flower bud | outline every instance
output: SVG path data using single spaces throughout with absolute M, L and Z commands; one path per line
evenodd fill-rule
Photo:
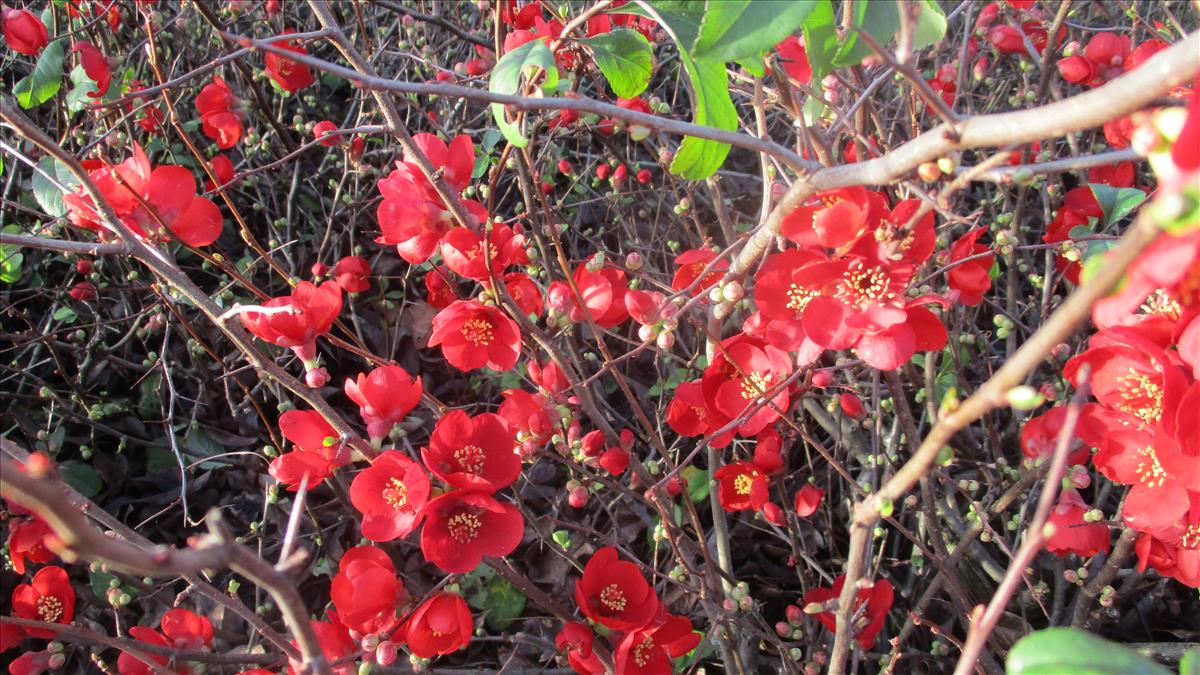
M 636 252 L 631 252 L 626 256 L 625 263 L 626 269 L 636 272 L 643 268 L 644 262 L 641 255 Z
M 659 349 L 666 350 L 671 349 L 675 343 L 676 339 L 674 332 L 663 332 L 658 335 L 656 339 L 656 343 Z
M 587 488 L 579 486 L 570 490 L 568 494 L 568 502 L 571 507 L 576 509 L 583 508 L 587 503 L 589 495 Z

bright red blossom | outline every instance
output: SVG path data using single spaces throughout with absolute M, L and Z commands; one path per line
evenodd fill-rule
M 521 335 L 517 324 L 496 307 L 484 305 L 476 300 L 458 300 L 437 314 L 433 321 L 433 330 L 427 346 L 432 347 L 440 345 L 447 361 L 460 370 L 467 371 L 485 366 L 500 371 L 513 369 L 520 354 Z
M 9 534 L 7 543 L 13 568 L 19 574 L 25 574 L 27 562 L 40 564 L 52 561 L 55 557 L 54 549 L 61 545 L 57 537 L 46 523 L 36 515 L 28 518 L 14 519 L 8 520 Z
M 36 14 L 24 9 L 14 9 L 4 6 L 0 19 L 0 29 L 9 47 L 16 52 L 29 56 L 37 56 L 40 52 L 49 42 L 48 30 Z
M 744 461 L 725 465 L 719 468 L 713 473 L 713 477 L 717 482 L 719 502 L 726 511 L 735 511 L 749 509 L 760 510 L 768 499 L 768 481 L 766 475 L 762 473 L 754 463 Z
M 854 615 L 862 617 L 854 624 L 854 633 L 862 650 L 870 650 L 875 644 L 877 635 L 881 629 L 894 600 L 894 590 L 891 582 L 885 579 L 875 581 L 872 587 L 859 590 L 854 603 L 855 608 Z M 835 580 L 831 588 L 819 588 L 813 589 L 804 594 L 803 603 L 821 603 L 838 598 L 845 583 L 845 575 L 840 575 Z M 816 618 L 831 631 L 836 631 L 836 621 L 833 611 L 817 613 Z M 865 613 L 858 610 L 866 603 Z
M 349 256 L 339 259 L 332 271 L 333 279 L 348 293 L 361 293 L 370 289 L 370 282 L 371 270 L 370 265 L 364 258 L 357 256 Z
M 12 613 L 18 617 L 52 623 L 70 624 L 74 616 L 75 594 L 65 569 L 57 566 L 47 566 L 38 571 L 29 583 L 18 584 L 14 589 L 11 597 Z M 52 639 L 56 634 L 54 630 L 31 628 L 23 628 L 24 633 L 31 637 Z
M 968 306 L 975 306 L 982 302 L 983 295 L 992 286 L 989 272 L 994 260 L 994 254 L 983 256 L 979 255 L 990 250 L 990 247 L 976 243 L 979 237 L 987 232 L 987 228 L 980 227 L 972 230 L 955 242 L 950 249 L 952 263 L 958 263 L 946 273 L 950 287 L 958 293 L 958 301 Z
M 484 556 L 502 557 L 512 552 L 520 542 L 523 535 L 524 519 L 515 507 L 498 501 L 486 494 L 455 490 L 444 494 L 429 502 L 425 510 L 426 521 L 420 539 L 422 553 L 427 561 L 452 574 L 466 573 L 476 568 Z
M 315 80 L 309 67 L 285 56 L 269 52 L 265 54 L 266 72 L 283 90 L 294 92 L 313 84 Z M 287 51 L 307 56 L 307 50 L 301 46 L 295 44 L 293 40 L 274 42 L 275 46 Z M 285 35 L 297 32 L 291 29 L 286 29 L 281 33 Z
M 407 536 L 419 526 L 430 491 L 430 482 L 421 466 L 397 450 L 386 450 L 375 458 L 371 466 L 356 474 L 350 488 L 350 498 L 354 507 L 363 514 L 362 533 L 364 537 L 377 542 L 390 541 Z
M 347 551 L 339 562 L 339 568 L 331 583 L 331 596 L 339 622 L 351 631 L 362 635 L 383 634 L 391 631 L 400 621 L 396 611 L 409 597 L 397 574 L 389 556 L 382 550 L 373 546 L 358 546 Z
M 360 373 L 356 380 L 347 379 L 344 388 L 347 396 L 359 406 L 360 414 L 367 425 L 369 438 L 382 439 L 413 410 L 420 401 L 423 390 L 420 376 L 414 380 L 401 366 L 381 366 L 366 374 Z
M 430 437 L 429 446 L 422 449 L 422 460 L 430 471 L 449 484 L 460 489 L 491 493 L 512 483 L 520 473 L 521 459 L 515 454 L 508 429 L 501 417 L 493 413 L 486 413 L 473 417 L 460 410 L 452 410 L 444 415 L 437 423 Z
M 438 592 L 419 606 L 406 618 L 401 630 L 404 639 L 415 656 L 430 658 L 455 652 L 469 643 L 473 630 L 473 623 L 468 606 L 462 596 L 455 593 Z
M 618 645 L 614 655 L 616 672 L 630 675 L 670 675 L 673 671 L 671 659 L 681 657 L 696 647 L 701 639 L 701 635 L 693 631 L 691 621 L 684 616 L 665 614 L 646 626 L 626 634 Z
M 333 469 L 347 464 L 350 459 L 350 452 L 341 441 L 339 435 L 327 421 L 318 412 L 292 410 L 281 414 L 279 421 L 280 429 L 285 438 L 294 444 L 292 450 L 272 460 L 268 471 L 271 475 L 291 490 L 296 490 L 306 475 L 309 488 L 328 478 Z
M 603 547 L 594 554 L 585 567 L 582 577 L 575 584 L 575 599 L 581 611 L 586 617 L 611 629 L 625 631 L 640 628 L 650 622 L 658 614 L 659 602 L 653 588 L 642 575 L 637 565 L 619 559 L 616 549 L 612 547 Z

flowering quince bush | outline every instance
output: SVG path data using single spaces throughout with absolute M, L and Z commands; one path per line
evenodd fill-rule
M 0 446 L 0 666 L 14 675 L 54 672 L 169 673 L 563 672 L 662 675 L 697 672 L 1195 672 L 1200 652 L 1184 653 L 1200 620 L 1200 235 L 1200 17 L 1192 4 L 1046 0 L 469 2 L 6 0 L 2 5 L 0 323 L 4 407 Z

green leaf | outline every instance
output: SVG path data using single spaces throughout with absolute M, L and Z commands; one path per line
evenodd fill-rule
M 920 12 L 916 20 L 912 38 L 912 49 L 916 50 L 936 44 L 944 37 L 947 29 L 947 23 L 946 16 L 936 0 L 920 0 Z
M 494 631 L 503 631 L 517 618 L 521 615 L 526 604 L 526 597 L 506 580 L 498 576 L 491 579 L 479 594 L 487 595 L 479 600 L 479 608 L 485 611 L 485 624 Z
M 569 530 L 557 530 L 552 533 L 552 540 L 564 550 L 569 550 L 571 543 Z
M 622 98 L 633 98 L 642 93 L 648 85 L 652 74 L 653 58 L 651 46 L 647 39 L 638 31 L 623 28 L 582 40 L 592 51 L 595 62 L 607 80 L 615 95 Z
M 14 283 L 20 279 L 22 274 L 23 256 L 18 247 L 0 245 L 0 282 L 7 283 Z M 3 227 L 3 232 L 11 234 L 21 234 L 21 229 L 13 224 Z
M 53 40 L 42 51 L 35 66 L 33 73 L 17 82 L 12 90 L 23 110 L 39 106 L 54 97 L 60 91 L 65 53 L 65 40 Z
M 1008 654 L 1006 669 L 1008 675 L 1049 675 L 1063 673 L 1075 675 L 1168 675 L 1170 671 L 1122 646 L 1077 629 L 1069 628 L 1052 628 L 1033 633 L 1020 640 Z
M 691 52 L 693 59 L 718 61 L 725 63 L 758 55 L 769 50 L 801 26 L 810 12 L 816 7 L 816 0 L 709 0 L 706 4 L 699 32 Z
M 66 97 L 66 104 L 68 111 L 74 114 L 86 108 L 95 99 L 89 95 L 98 91 L 95 82 L 88 77 L 81 66 L 77 65 L 70 71 L 70 78 L 72 86 Z
M 53 315 L 53 319 L 57 321 L 62 321 L 69 324 L 74 323 L 77 317 L 76 313 L 72 308 L 65 306 L 56 309 Z
M 32 178 L 32 189 L 34 197 L 44 212 L 55 217 L 61 217 L 67 213 L 67 209 L 63 202 L 63 193 L 57 185 L 46 177 L 42 172 L 54 178 L 60 185 L 69 189 L 74 189 L 80 184 L 67 166 L 51 157 L 47 156 L 42 158 L 38 163 L 41 172 L 35 171 Z
M 695 110 L 693 123 L 730 131 L 735 130 L 738 125 L 737 113 L 729 94 L 725 64 L 705 61 L 695 62 L 681 50 L 681 60 L 692 84 L 694 106 Z M 731 146 L 716 141 L 689 136 L 683 140 L 670 166 L 671 172 L 689 180 L 703 180 L 720 168 L 729 152 Z
M 103 486 L 103 480 L 92 466 L 78 461 L 67 461 L 58 466 L 64 482 L 85 497 L 92 498 L 99 494 Z
M 898 30 L 900 23 L 898 4 L 894 2 L 875 2 L 856 2 L 853 8 L 855 13 L 854 26 L 870 35 L 881 47 L 885 47 Z M 848 32 L 834 60 L 834 65 L 840 67 L 857 65 L 865 58 L 874 54 L 873 50 L 867 45 L 866 41 L 860 40 L 858 31 L 853 30 Z
M 802 27 L 805 40 L 805 48 L 812 72 L 811 82 L 818 85 L 825 76 L 834 69 L 833 62 L 839 47 L 835 12 L 830 0 L 820 0 L 809 14 Z
M 106 599 L 108 590 L 113 587 L 112 582 L 118 579 L 114 574 L 102 572 L 93 572 L 89 571 L 89 584 L 93 592 L 98 598 L 102 600 Z
M 1116 188 L 1101 184 L 1088 184 L 1104 213 L 1103 223 L 1105 228 L 1117 223 L 1134 210 L 1146 199 L 1146 194 L 1137 188 Z
M 687 484 L 687 492 L 689 497 L 693 503 L 698 503 L 702 501 L 709 495 L 710 489 L 710 481 L 709 472 L 698 468 L 694 466 L 688 466 L 683 469 L 681 473 Z
M 539 39 L 528 42 L 505 54 L 493 69 L 489 82 L 489 92 L 504 94 L 517 94 L 520 87 L 522 73 L 541 67 L 545 72 L 545 78 L 542 84 L 543 89 L 553 90 L 558 80 L 558 72 L 553 55 L 544 41 Z M 523 148 L 528 144 L 517 125 L 508 121 L 502 104 L 492 103 L 491 109 L 501 131 L 509 142 L 518 147 Z

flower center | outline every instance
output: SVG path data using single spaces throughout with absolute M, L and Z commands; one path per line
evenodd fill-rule
M 491 322 L 481 319 L 471 319 L 463 324 L 461 328 L 461 332 L 465 340 L 477 346 L 487 346 L 493 339 Z
M 793 282 L 790 286 L 787 292 L 788 301 L 787 308 L 793 310 L 798 313 L 804 309 L 811 300 L 819 295 L 818 292 L 808 289 L 803 288 Z
M 615 583 L 609 585 L 602 589 L 599 595 L 600 603 L 611 612 L 620 612 L 624 611 L 627 605 L 627 601 L 622 590 Z
M 655 645 L 652 637 L 648 636 L 632 649 L 633 659 L 637 666 L 644 667 L 648 664 L 651 658 L 651 651 Z
M 407 486 L 398 478 L 393 477 L 389 481 L 387 487 L 383 490 L 382 497 L 387 504 L 396 510 L 402 509 L 407 503 Z
M 1191 550 L 1196 550 L 1200 549 L 1200 524 L 1190 524 L 1181 537 L 1180 542 L 1180 547 Z
M 485 455 L 483 450 L 479 447 L 474 445 L 466 445 L 454 451 L 453 457 L 459 467 L 459 471 L 479 475 L 483 472 Z
M 453 539 L 461 544 L 466 544 L 474 539 L 482 525 L 480 519 L 475 515 L 468 513 L 457 513 L 448 520 L 447 527 L 449 534 Z
M 861 260 L 854 260 L 843 276 L 835 295 L 840 300 L 852 307 L 860 310 L 872 304 L 880 304 L 895 297 L 895 293 L 890 290 L 890 281 L 884 269 L 878 266 L 867 269 Z
M 736 494 L 745 495 L 750 494 L 753 483 L 753 477 L 751 474 L 743 473 L 736 476 L 733 481 Z
M 43 596 L 38 599 L 35 604 L 38 615 L 42 621 L 49 622 L 56 622 L 63 616 L 63 606 L 60 600 L 53 596 Z
M 1154 290 L 1147 298 L 1140 308 L 1145 314 L 1150 315 L 1158 314 L 1172 321 L 1179 319 L 1182 311 L 1180 304 L 1175 300 L 1164 290 L 1160 288 Z
M 755 399 L 763 395 L 771 385 L 772 377 L 771 373 L 763 374 L 752 372 L 747 377 L 742 379 L 742 394 L 744 399 L 749 400 Z
M 1156 450 L 1150 446 L 1138 450 L 1137 454 L 1147 459 L 1138 463 L 1135 472 L 1139 477 L 1141 484 L 1154 488 L 1162 487 L 1170 476 L 1163 467 L 1157 456 Z
M 1163 392 L 1160 386 L 1147 375 L 1136 370 L 1131 367 L 1128 374 L 1117 378 L 1117 383 L 1122 386 L 1121 396 L 1124 401 L 1117 405 L 1118 409 L 1134 416 L 1147 423 L 1154 424 L 1161 419 Z

